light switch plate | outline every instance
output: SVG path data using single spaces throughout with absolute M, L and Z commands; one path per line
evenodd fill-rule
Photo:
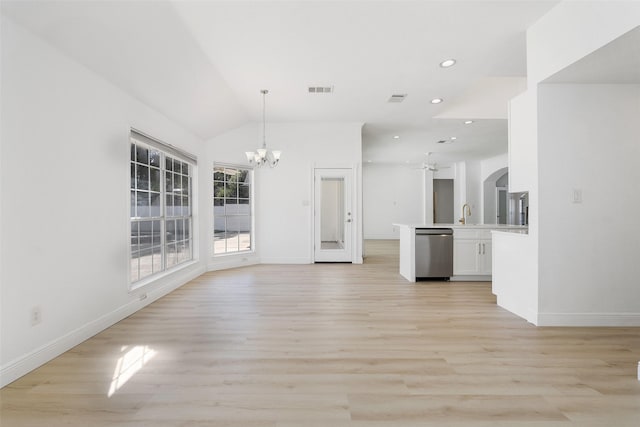
M 576 203 L 577 204 L 582 203 L 582 190 L 580 189 L 573 189 L 572 192 L 572 203 Z

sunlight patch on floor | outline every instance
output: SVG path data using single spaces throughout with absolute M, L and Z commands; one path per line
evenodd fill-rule
M 108 393 L 109 398 L 123 386 L 148 362 L 158 353 L 147 346 L 136 346 L 131 348 L 130 346 L 124 346 L 121 351 L 125 354 L 118 359 Z

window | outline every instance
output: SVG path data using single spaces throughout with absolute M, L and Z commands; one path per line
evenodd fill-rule
M 214 255 L 218 255 L 250 251 L 252 250 L 252 220 L 251 205 L 252 191 L 251 187 L 252 175 L 252 169 L 232 166 L 215 166 L 213 175 L 214 187 Z
M 195 159 L 168 146 L 132 130 L 131 135 L 130 184 L 130 223 L 131 227 L 130 260 L 131 269 L 130 282 L 134 283 L 154 274 L 167 270 L 177 265 L 193 259 L 192 206 L 192 180 L 195 164 Z

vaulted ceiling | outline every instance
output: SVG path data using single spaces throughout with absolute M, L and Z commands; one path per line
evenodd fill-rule
M 2 13 L 37 34 L 68 55 L 206 140 L 249 121 L 261 121 L 261 89 L 269 89 L 267 108 L 269 122 L 363 122 L 363 156 L 364 160 L 400 162 L 419 161 L 427 150 L 442 153 L 441 161 L 455 161 L 464 158 L 484 158 L 506 151 L 506 101 L 524 89 L 526 69 L 525 30 L 559 1 L 236 1 L 218 1 L 2 1 Z M 332 86 L 333 94 L 309 94 L 308 86 Z M 457 65 L 446 69 L 439 66 L 440 61 L 455 57 Z M 407 94 L 402 103 L 386 102 L 392 94 Z M 453 135 L 457 138 L 452 144 L 436 143 Z M 435 106 L 429 102 L 434 98 L 444 98 L 444 102 Z M 463 125 L 466 119 L 474 119 L 473 125 Z

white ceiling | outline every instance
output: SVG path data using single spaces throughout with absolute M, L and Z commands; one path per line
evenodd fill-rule
M 268 121 L 347 121 L 363 123 L 363 159 L 377 161 L 421 161 L 425 151 L 442 152 L 440 161 L 485 158 L 506 151 L 506 100 L 523 89 L 526 69 L 525 30 L 559 1 L 457 1 L 233 1 L 89 1 L 2 2 L 3 13 L 120 87 L 202 137 L 209 138 L 249 121 L 261 121 L 261 89 L 269 89 L 267 108 Z M 307 86 L 334 86 L 334 94 L 308 94 Z M 387 99 L 395 93 L 408 94 L 404 103 L 388 104 Z M 439 68 L 439 61 L 455 57 L 459 62 L 450 69 Z M 434 141 L 454 136 L 458 138 L 454 144 L 439 145 Z M 433 106 L 428 100 L 439 96 L 446 102 Z M 478 119 L 471 126 L 462 125 L 462 119 Z
M 245 123 L 248 119 L 246 111 L 215 66 L 200 48 L 170 2 L 156 1 L 6 1 L 1 2 L 2 12 L 79 62 L 201 137 L 209 137 Z

